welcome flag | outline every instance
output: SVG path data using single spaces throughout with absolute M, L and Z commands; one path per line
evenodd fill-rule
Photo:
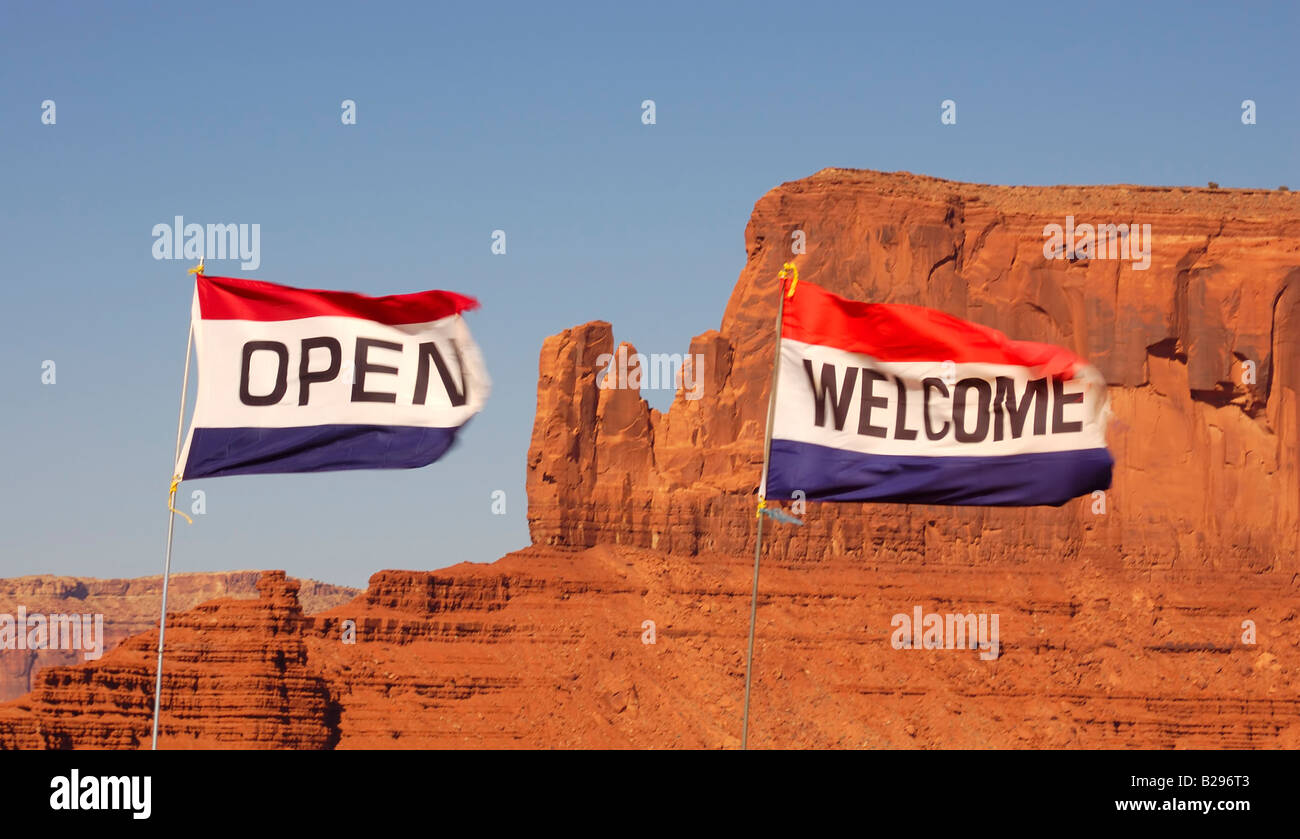
M 459 430 L 483 407 L 491 383 L 461 313 L 477 307 L 474 299 L 443 290 L 377 297 L 346 292 L 296 289 L 253 280 L 198 275 L 197 279 L 192 312 L 199 379 L 194 417 L 175 472 L 183 479 L 231 475 L 420 467 L 434 462 L 451 447 Z
M 934 310 L 904 304 L 871 304 L 847 300 L 805 281 L 784 302 L 766 498 L 966 505 L 1060 505 L 1074 497 L 1110 487 L 1113 460 L 1106 447 L 1107 389 L 1101 373 L 1070 351 L 1045 344 L 1011 340 L 1001 333 Z

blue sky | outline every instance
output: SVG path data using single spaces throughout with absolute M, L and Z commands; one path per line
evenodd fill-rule
M 261 224 L 261 267 L 243 273 L 235 261 L 209 262 L 209 273 L 376 294 L 447 288 L 478 297 L 484 307 L 468 317 L 495 381 L 492 399 L 448 457 L 424 470 L 225 478 L 185 485 L 207 493 L 207 514 L 178 528 L 174 571 L 267 568 L 358 586 L 380 568 L 438 568 L 464 560 L 486 562 L 526 545 L 525 459 L 535 406 L 538 351 L 546 335 L 597 318 L 645 352 L 685 352 L 691 336 L 715 327 L 744 260 L 743 231 L 753 204 L 768 188 L 830 166 L 904 170 L 960 180 L 1009 184 L 1128 183 L 1300 188 L 1299 12 L 1293 4 L 1204 7 L 1194 4 L 1086 4 L 1071 11 L 1043 4 L 659 4 L 570 6 L 567 10 L 513 4 L 212 4 L 199 11 L 172 4 L 6 3 L 0 9 L 0 241 L 0 378 L 7 399 L 0 417 L 0 576 L 43 573 L 130 577 L 161 572 L 166 504 L 192 283 L 186 262 L 153 260 L 151 228 L 182 214 L 188 222 Z M 940 125 L 941 100 L 957 101 L 958 125 Z M 1257 101 L 1258 124 L 1241 125 L 1241 100 Z M 341 125 L 341 100 L 356 100 L 357 125 Z M 492 230 L 507 231 L 507 254 L 490 253 Z M 491 514 L 491 492 L 506 491 L 507 515 Z M 655 99 L 657 124 L 641 124 L 642 100 Z M 56 361 L 57 384 L 41 384 L 42 361 Z M 41 124 L 43 100 L 56 102 L 56 124 Z M 657 408 L 670 404 L 667 391 L 647 394 Z

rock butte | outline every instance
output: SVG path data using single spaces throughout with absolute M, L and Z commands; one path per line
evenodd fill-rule
M 168 747 L 735 746 L 739 737 L 755 498 L 775 310 L 774 281 L 796 228 L 807 235 L 800 276 L 853 298 L 929 305 L 1024 338 L 1066 345 L 1099 366 L 1111 385 L 1115 482 L 1100 516 L 1087 498 L 1058 508 L 990 509 L 871 505 L 810 505 L 803 528 L 781 527 L 765 549 L 751 744 L 790 746 L 1024 746 L 1209 747 L 1300 746 L 1297 548 L 1300 544 L 1300 196 L 1284 192 L 1152 187 L 1003 187 L 955 183 L 907 174 L 829 169 L 773 190 L 758 201 L 746 232 L 747 260 L 720 325 L 690 344 L 706 361 L 703 399 L 677 399 L 668 414 L 649 409 L 636 391 L 596 389 L 597 357 L 616 348 L 610 324 L 591 322 L 547 339 L 542 349 L 537 414 L 527 463 L 531 546 L 489 565 L 462 564 L 437 571 L 379 571 L 357 599 L 312 615 L 301 608 L 298 583 L 272 571 L 260 578 L 258 599 L 218 599 L 176 615 L 169 627 L 162 741 Z M 0 706 L 0 747 L 148 747 L 155 634 L 149 631 L 128 638 L 97 662 L 43 669 L 29 695 Z M 1135 272 L 1127 261 L 1044 259 L 1043 227 L 1067 217 L 1152 224 L 1151 268 Z M 932 612 L 997 612 L 1002 654 L 990 663 L 973 651 L 893 650 L 890 619 L 919 605 Z M 340 644 L 340 626 L 357 621 L 357 644 Z M 1241 385 L 1245 360 L 1256 363 L 1257 383 Z M 1256 622 L 1257 644 L 1241 642 L 1245 620 Z M 641 643 L 646 620 L 655 621 L 656 644 Z
M 0 579 L 0 614 L 14 615 L 20 605 L 29 612 L 47 614 L 104 614 L 104 649 L 109 650 L 124 638 L 157 626 L 162 580 L 161 575 L 134 579 L 100 579 L 45 575 Z M 168 604 L 176 610 L 184 610 L 216 597 L 225 596 L 259 598 L 257 583 L 263 572 L 249 571 L 182 573 L 172 574 Z M 51 665 L 80 663 L 85 660 L 83 653 L 57 649 L 39 650 L 0 650 L 0 701 L 17 698 L 36 687 L 35 676 L 43 668 Z M 301 598 L 304 611 L 315 612 L 350 601 L 359 593 L 357 589 L 306 580 L 302 584 Z

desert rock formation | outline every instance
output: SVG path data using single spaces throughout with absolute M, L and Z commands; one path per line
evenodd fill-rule
M 157 626 L 162 577 L 101 579 L 40 575 L 0 579 L 0 614 L 16 615 L 21 606 L 30 615 L 103 614 L 103 648 L 105 652 L 130 636 Z M 258 598 L 257 583 L 262 573 L 257 571 L 173 573 L 169 590 L 169 609 L 180 612 L 217 597 Z M 0 702 L 16 698 L 34 689 L 36 674 L 44 667 L 85 662 L 84 652 L 60 649 L 26 650 L 0 649 Z M 300 597 L 305 612 L 316 612 L 351 600 L 358 590 L 309 580 L 303 582 Z
M 297 606 L 296 582 L 267 571 L 259 600 L 220 599 L 176 616 L 169 627 L 160 742 L 164 748 L 653 747 L 734 747 L 739 741 L 750 567 L 745 558 L 722 555 L 679 557 L 647 549 L 601 545 L 579 552 L 530 547 L 489 565 L 463 564 L 436 572 L 380 571 L 356 601 L 310 617 Z M 779 563 L 765 570 L 760 605 L 751 745 L 815 747 L 1300 747 L 1300 698 L 1296 694 L 1295 585 L 1268 574 L 1225 590 L 1215 574 L 1154 574 L 1118 589 L 1114 577 L 1087 567 L 1046 574 L 965 566 L 872 568 L 856 563 L 818 562 L 809 567 Z M 132 637 L 95 664 L 44 669 L 33 694 L 0 707 L 0 748 L 148 748 L 151 723 L 155 632 Z M 990 662 L 973 650 L 894 649 L 889 642 L 892 617 L 915 604 L 929 611 L 997 611 L 1001 619 L 999 656 Z M 1240 644 L 1242 618 L 1258 622 L 1258 644 Z M 345 643 L 346 620 L 355 621 L 355 643 Z
M 804 526 L 772 525 L 763 564 L 751 740 L 759 746 L 1300 747 L 1300 406 L 1300 196 L 1285 192 L 1153 187 L 996 187 L 866 171 L 826 170 L 772 190 L 757 203 L 744 240 L 748 258 L 719 327 L 695 338 L 689 350 L 704 357 L 702 400 L 677 399 L 667 414 L 650 409 L 635 390 L 597 389 L 597 358 L 617 346 L 610 323 L 585 323 L 547 339 L 541 351 L 537 415 L 527 461 L 531 546 L 489 565 L 463 564 L 436 571 L 378 571 L 357 598 L 310 615 L 297 581 L 267 571 L 253 600 L 223 597 L 179 613 L 169 625 L 162 742 L 165 747 L 735 746 L 740 732 L 755 502 L 775 309 L 775 279 L 796 229 L 806 234 L 807 252 L 794 257 L 803 278 L 853 298 L 930 305 L 1021 338 L 1065 345 L 1100 367 L 1110 386 L 1115 483 L 1102 502 L 1088 497 L 1056 509 L 809 504 Z M 98 662 L 42 669 L 28 695 L 0 706 L 0 748 L 148 746 L 155 634 L 133 635 Z M 1044 225 L 1078 222 L 1151 224 L 1150 269 L 1113 259 L 1047 259 Z M 895 615 L 926 612 L 999 616 L 999 652 L 991 661 L 972 650 L 895 648 Z
M 1296 573 L 1300 530 L 1300 195 L 1288 192 L 1154 187 L 1010 187 L 964 184 L 913 175 L 830 169 L 772 190 L 758 201 L 745 233 L 747 260 L 719 327 L 695 337 L 689 351 L 704 356 L 705 396 L 692 402 L 680 391 L 667 414 L 650 409 L 635 391 L 596 388 L 597 358 L 616 347 L 610 324 L 585 323 L 547 339 L 541 353 L 538 407 L 528 464 L 529 521 L 534 545 L 582 547 L 605 543 L 637 545 L 680 554 L 752 551 L 751 518 L 758 483 L 776 307 L 776 275 L 785 261 L 794 260 L 802 278 L 854 299 L 927 305 L 1000 330 L 1014 338 L 1065 345 L 1098 366 L 1110 385 L 1115 476 L 1103 516 L 1094 513 L 1092 498 L 1059 508 L 957 508 L 885 505 L 821 505 L 810 510 L 807 525 L 771 542 L 769 551 L 788 560 L 841 558 L 883 563 L 1006 565 L 1089 562 L 1135 570 L 1182 569 Z M 1151 224 L 1150 268 L 1115 259 L 1046 259 L 1044 227 L 1072 216 L 1080 222 Z M 806 254 L 791 256 L 792 233 L 806 236 Z M 1255 383 L 1243 384 L 1244 361 L 1254 362 Z

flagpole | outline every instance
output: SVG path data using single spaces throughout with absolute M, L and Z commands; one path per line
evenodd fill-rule
M 174 472 L 170 488 L 168 505 L 169 511 L 163 585 L 161 602 L 152 731 L 152 751 L 157 749 L 162 678 L 165 625 L 175 518 L 178 513 L 175 509 L 174 500 L 180 476 Z M 187 399 L 194 330 L 192 316 L 188 334 L 174 458 L 172 463 L 176 464 L 179 459 L 182 442 L 183 422 Z M 201 261 L 199 266 L 189 272 L 200 276 L 204 266 Z
M 742 732 L 742 748 L 747 750 L 757 605 L 764 511 L 766 504 L 766 486 L 768 475 L 773 420 L 781 357 L 781 345 L 784 301 L 787 295 L 784 281 L 780 287 L 776 320 L 776 334 L 773 370 L 771 379 L 765 433 L 762 471 L 756 515 L 757 522 L 748 645 Z M 778 279 L 791 278 L 790 295 L 794 292 L 798 279 L 797 267 L 792 263 L 786 263 L 778 275 Z

